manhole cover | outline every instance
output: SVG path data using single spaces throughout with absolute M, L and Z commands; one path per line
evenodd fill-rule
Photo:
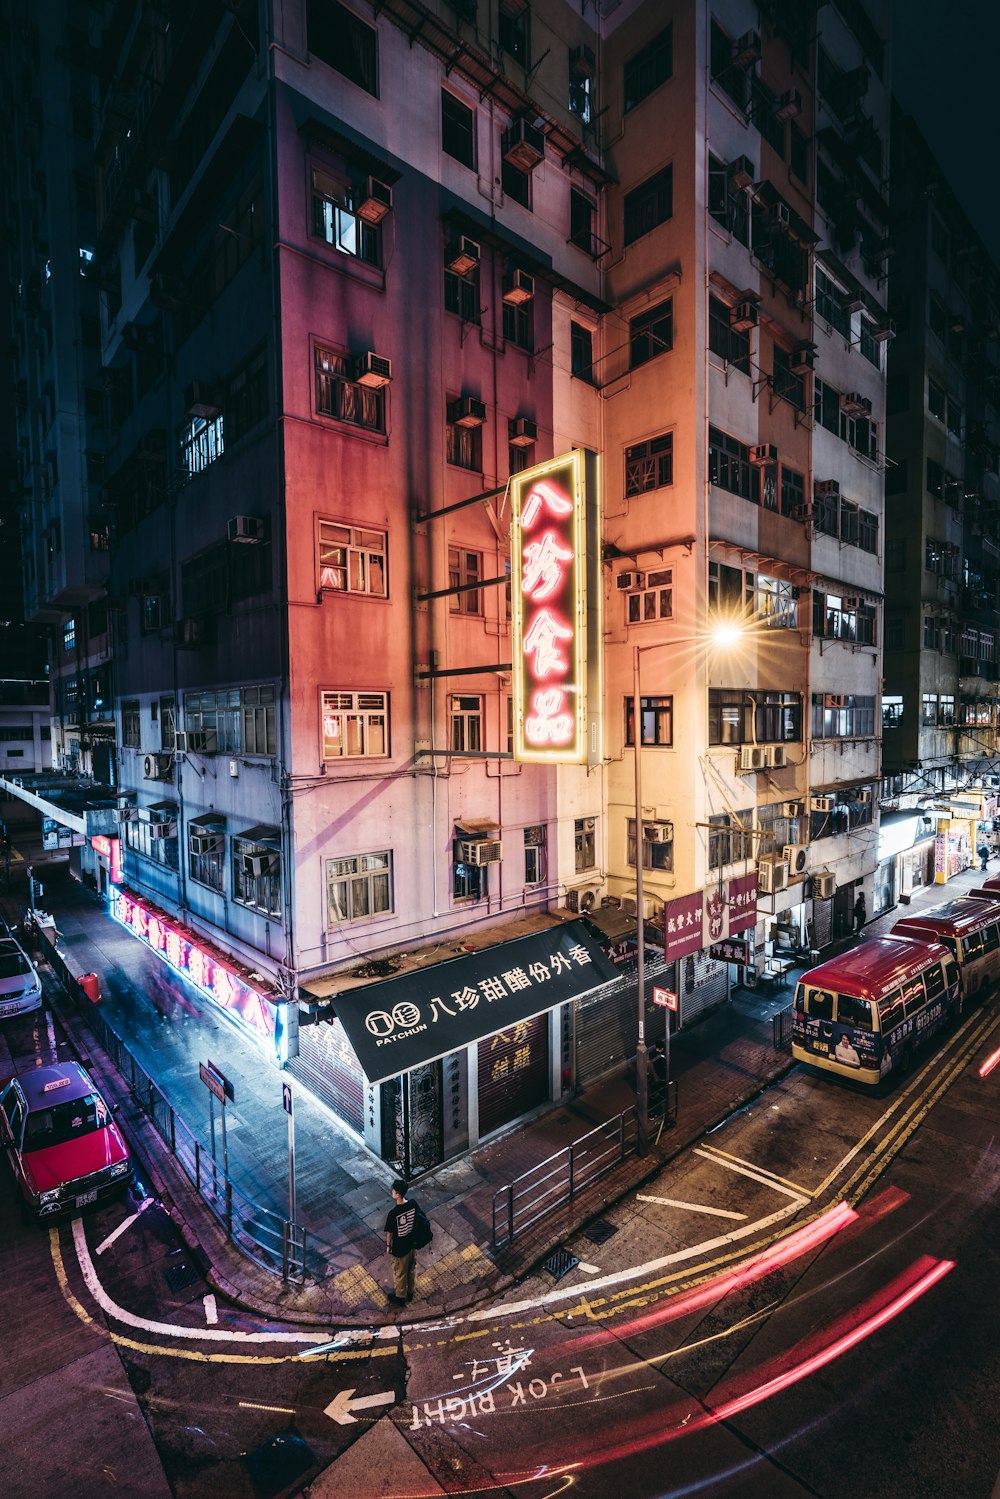
M 584 1237 L 593 1243 L 599 1245 L 605 1243 L 618 1232 L 618 1228 L 605 1220 L 598 1219 L 583 1231 Z
M 194 1283 L 198 1276 L 197 1268 L 183 1261 L 175 1265 L 171 1266 L 165 1270 L 165 1276 L 171 1290 L 177 1292 Z
M 316 1461 L 307 1443 L 293 1430 L 275 1437 L 244 1457 L 243 1461 L 260 1499 L 271 1499 L 291 1488 Z
M 542 1264 L 542 1268 L 546 1270 L 557 1280 L 561 1278 L 579 1263 L 579 1259 L 563 1248 L 559 1248 L 550 1255 Z

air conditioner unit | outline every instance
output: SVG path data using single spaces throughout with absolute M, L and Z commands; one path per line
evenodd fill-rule
M 178 826 L 176 821 L 171 820 L 150 824 L 149 833 L 151 840 L 157 841 L 172 838 L 176 838 Z
M 161 310 L 174 311 L 181 310 L 187 303 L 187 294 L 184 284 L 179 278 L 161 272 L 153 275 L 150 279 L 150 303 Z
M 767 443 L 750 447 L 750 463 L 755 466 L 764 466 L 777 463 L 779 458 L 777 446 L 772 443 Z
M 523 270 L 515 268 L 505 276 L 503 290 L 503 301 L 509 305 L 520 305 L 534 299 L 534 280 L 532 276 Z
M 501 862 L 502 858 L 502 843 L 498 840 L 477 840 L 473 841 L 461 841 L 460 846 L 461 862 L 469 865 L 478 867 Z
M 796 117 L 802 113 L 802 96 L 798 90 L 788 90 L 777 98 L 774 105 L 774 118 L 779 121 L 785 121 Z
M 391 360 L 369 351 L 358 356 L 355 366 L 355 380 L 359 385 L 373 389 L 382 389 L 392 381 Z
M 203 381 L 192 381 L 185 389 L 183 396 L 183 405 L 187 415 L 201 417 L 207 420 L 217 417 L 221 411 L 217 392 L 214 387 Z
M 367 179 L 366 191 L 356 210 L 359 217 L 369 223 L 378 225 L 392 209 L 392 190 L 388 185 L 373 176 Z
M 143 766 L 143 771 L 145 779 L 156 780 L 171 779 L 173 774 L 173 756 L 168 754 L 148 754 L 144 757 Z
M 755 31 L 751 30 L 745 33 L 736 41 L 732 45 L 732 63 L 739 67 L 749 67 L 760 60 L 762 51 L 760 34 Z
M 736 331 L 748 331 L 758 325 L 759 318 L 758 307 L 752 300 L 740 300 L 730 310 L 730 327 Z
M 730 186 L 737 189 L 745 189 L 751 186 L 756 179 L 756 171 L 752 159 L 742 154 L 728 164 L 727 173 Z
M 796 346 L 791 358 L 791 368 L 794 373 L 802 374 L 812 370 L 815 365 L 815 350 L 816 346 L 812 343 L 801 343 Z
M 644 823 L 643 830 L 644 838 L 651 843 L 665 844 L 673 841 L 674 833 L 673 824 L 669 822 Z
M 854 799 L 861 804 L 866 804 L 870 802 L 872 798 L 872 793 L 870 788 L 856 788 Z
M 625 915 L 636 917 L 638 912 L 638 905 L 636 896 L 626 895 L 622 897 L 621 908 Z M 643 897 L 643 920 L 649 920 L 655 915 L 655 904 L 652 897 Z
M 573 75 L 579 78 L 593 78 L 596 73 L 596 57 L 592 48 L 584 44 L 570 50 L 569 57 L 569 66 Z
M 645 587 L 646 579 L 645 572 L 637 570 L 628 570 L 618 574 L 616 578 L 616 586 L 619 591 L 634 591 Z
M 503 136 L 503 151 L 504 159 L 518 170 L 524 172 L 530 172 L 543 161 L 545 140 L 543 131 L 522 117 L 513 121 L 509 130 Z
M 782 201 L 778 201 L 771 206 L 770 213 L 772 219 L 779 224 L 786 227 L 790 225 L 791 219 L 791 211 L 788 205 Z
M 800 817 L 805 814 L 805 802 L 801 800 L 792 800 L 784 803 L 782 809 L 783 817 L 791 819 Z
M 810 502 L 806 502 L 795 507 L 793 514 L 793 518 L 797 520 L 808 522 L 812 520 L 814 516 L 814 507 Z
M 872 413 L 872 401 L 856 391 L 842 394 L 840 400 L 840 408 L 846 414 L 852 416 L 860 416 Z
M 243 866 L 245 875 L 250 878 L 258 878 L 279 873 L 280 859 L 276 852 L 263 852 L 243 855 Z
M 475 427 L 483 425 L 486 419 L 486 404 L 478 398 L 467 396 L 459 399 L 449 404 L 448 411 L 448 418 L 449 422 L 462 427 Z
M 205 630 L 204 621 L 199 618 L 188 617 L 180 619 L 176 622 L 175 631 L 175 642 L 180 649 L 200 649 L 205 640 Z
M 445 264 L 447 269 L 459 275 L 464 276 L 470 273 L 480 262 L 480 248 L 477 242 L 462 235 L 449 245 L 445 257 Z
M 860 608 L 864 603 L 862 596 L 856 595 L 844 595 L 842 601 L 842 606 L 845 610 L 854 611 Z
M 744 745 L 740 747 L 737 764 L 737 768 L 740 773 L 756 772 L 765 768 L 765 751 L 764 746 L 754 745 Z
M 810 797 L 810 808 L 811 812 L 820 813 L 828 813 L 832 812 L 836 804 L 834 796 L 818 795 Z
M 218 739 L 217 730 L 213 729 L 178 731 L 175 736 L 177 753 L 214 754 L 218 752 Z
M 570 910 L 582 914 L 594 909 L 600 896 L 600 887 L 577 887 L 567 890 L 565 903 Z
M 814 494 L 817 498 L 824 499 L 839 499 L 840 495 L 840 485 L 838 481 L 832 480 L 814 482 Z
M 844 708 L 846 705 L 846 696 L 843 694 L 827 693 L 824 696 L 824 707 L 834 709 Z
M 782 860 L 768 858 L 757 864 L 757 878 L 759 890 L 765 894 L 773 894 L 786 888 L 788 877 L 788 865 Z
M 263 519 L 258 517 L 243 515 L 238 515 L 231 518 L 228 522 L 227 532 L 229 541 L 233 543 L 245 543 L 250 544 L 264 542 L 265 528 Z
M 196 831 L 192 829 L 189 833 L 189 845 L 191 853 L 195 855 L 202 855 L 220 851 L 224 845 L 224 840 L 221 834 L 208 831 Z
M 865 298 L 860 295 L 855 295 L 846 299 L 844 306 L 849 313 L 856 313 L 864 311 L 867 305 Z
M 534 420 L 527 418 L 516 418 L 510 420 L 508 424 L 508 441 L 510 445 L 520 447 L 530 447 L 537 441 L 537 425 Z
M 783 860 L 787 863 L 790 875 L 800 875 L 805 873 L 808 865 L 808 846 L 803 844 L 790 844 L 783 847 L 782 854 Z
M 813 898 L 827 899 L 834 895 L 836 888 L 836 879 L 834 874 L 830 872 L 823 872 L 812 875 Z
M 872 337 L 877 342 L 886 342 L 896 337 L 896 325 L 894 320 L 890 319 L 875 325 L 872 330 Z
M 137 820 L 137 810 L 135 806 L 128 805 L 118 807 L 116 814 L 118 824 L 121 825 Z
M 784 768 L 787 763 L 787 752 L 786 747 L 783 743 L 765 746 L 765 765 L 770 768 Z

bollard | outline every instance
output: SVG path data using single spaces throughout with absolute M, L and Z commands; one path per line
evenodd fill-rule
M 93 1004 L 99 1004 L 101 999 L 99 979 L 96 973 L 90 972 L 80 976 L 78 981 L 81 988 Z

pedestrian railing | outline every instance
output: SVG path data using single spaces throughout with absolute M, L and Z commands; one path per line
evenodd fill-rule
M 790 1005 L 772 1017 L 772 1041 L 773 1049 L 777 1051 L 790 1051 L 791 1047 L 794 1007 Z
M 551 1212 L 570 1203 L 585 1189 L 622 1163 L 637 1150 L 636 1110 L 634 1105 L 557 1152 L 494 1193 L 492 1205 L 492 1241 L 495 1249 L 505 1248 Z
M 87 1025 L 125 1081 L 136 1104 L 141 1108 L 204 1202 L 225 1229 L 227 1236 L 245 1256 L 266 1271 L 281 1275 L 283 1280 L 303 1284 L 306 1278 L 307 1232 L 302 1225 L 291 1223 L 281 1215 L 253 1201 L 227 1175 L 93 1003 L 53 943 L 40 933 L 43 954 L 71 1000 L 75 1002 Z

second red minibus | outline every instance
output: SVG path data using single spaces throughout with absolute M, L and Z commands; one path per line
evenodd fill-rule
M 963 1003 L 967 1005 L 981 1000 L 1000 980 L 1000 891 L 994 901 L 981 897 L 964 896 L 927 911 L 907 915 L 893 924 L 892 934 L 943 943 L 957 961 L 961 980 Z

